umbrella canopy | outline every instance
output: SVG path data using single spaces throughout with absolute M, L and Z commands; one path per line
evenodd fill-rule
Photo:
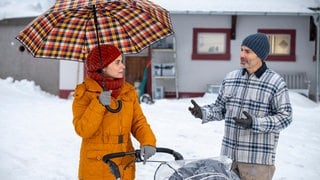
M 146 0 L 57 0 L 55 5 L 34 20 L 23 30 L 19 33 L 16 39 L 22 43 L 34 57 L 60 59 L 81 61 L 85 60 L 87 55 L 93 47 L 99 44 L 113 44 L 117 46 L 122 53 L 126 54 L 139 52 L 153 43 L 173 33 L 171 22 L 168 11 L 153 2 Z

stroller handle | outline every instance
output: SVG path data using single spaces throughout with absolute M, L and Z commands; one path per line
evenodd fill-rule
M 141 150 L 134 150 L 136 151 L 128 152 L 120 152 L 108 154 L 104 155 L 102 159 L 103 161 L 104 162 L 109 165 L 110 168 L 112 173 L 116 178 L 116 179 L 120 179 L 120 176 L 119 167 L 110 159 L 122 157 L 129 155 L 134 155 L 135 157 L 135 162 L 143 162 L 143 160 L 141 157 Z M 175 159 L 176 160 L 182 160 L 184 159 L 182 155 L 179 153 L 169 148 L 157 147 L 156 150 L 156 152 L 163 153 L 171 154 Z
M 142 162 L 143 160 L 141 158 L 141 150 L 134 150 L 136 151 L 128 152 L 120 152 L 107 154 L 103 156 L 102 160 L 106 163 L 111 159 L 115 158 L 122 157 L 129 155 L 135 155 L 136 159 L 136 162 Z M 156 152 L 163 153 L 171 154 L 175 159 L 176 160 L 182 160 L 184 159 L 182 155 L 180 153 L 168 148 L 158 147 L 156 148 Z
M 156 150 L 156 152 L 158 152 L 170 154 L 174 156 L 175 160 L 182 160 L 184 159 L 182 155 L 180 153 L 168 148 L 157 147 Z
M 105 162 L 109 161 L 109 160 L 114 158 L 123 157 L 129 155 L 133 155 L 137 156 L 140 152 L 140 150 L 135 150 L 137 151 L 129 152 L 119 152 L 115 153 L 107 154 L 103 156 L 102 160 Z

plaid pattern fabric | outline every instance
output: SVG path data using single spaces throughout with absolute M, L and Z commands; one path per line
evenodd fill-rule
M 153 3 L 147 0 L 57 0 L 56 4 L 46 12 L 35 19 L 16 37 L 29 51 L 35 57 L 62 59 L 81 61 L 85 60 L 87 55 L 93 47 L 98 44 L 98 38 L 96 32 L 94 21 L 93 4 L 95 6 L 97 17 L 98 31 L 100 44 L 113 44 L 119 48 L 123 54 L 134 53 L 138 53 L 153 43 L 173 33 L 171 22 L 168 11 Z
M 223 81 L 219 94 L 215 103 L 201 107 L 204 115 L 203 123 L 210 121 L 221 120 L 225 120 L 225 130 L 222 145 L 221 154 L 229 157 L 238 162 L 262 164 L 274 164 L 277 145 L 280 131 L 288 126 L 292 120 L 292 108 L 289 99 L 288 90 L 283 78 L 276 73 L 265 66 L 265 70 L 262 72 L 260 78 L 255 74 L 248 75 L 244 70 L 237 70 L 229 73 Z M 245 117 L 242 111 L 247 111 L 253 118 L 253 125 L 251 129 L 245 129 L 236 126 L 233 117 Z

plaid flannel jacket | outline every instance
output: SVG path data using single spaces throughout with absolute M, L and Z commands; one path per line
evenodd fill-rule
M 225 120 L 225 124 L 224 135 L 222 145 L 221 154 L 227 156 L 235 161 L 239 162 L 270 165 L 274 164 L 277 145 L 280 131 L 288 126 L 292 121 L 292 109 L 289 97 L 287 86 L 283 78 L 278 74 L 272 70 L 268 69 L 265 64 L 256 72 L 250 75 L 244 70 L 236 70 L 228 74 L 223 81 L 217 98 L 215 103 L 201 107 L 203 114 L 202 124 L 210 121 Z M 242 111 L 246 111 L 253 117 L 252 128 L 247 130 L 237 126 L 232 117 L 244 117 Z

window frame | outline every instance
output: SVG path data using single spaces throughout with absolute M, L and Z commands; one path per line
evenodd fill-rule
M 217 28 L 193 28 L 193 39 L 192 56 L 192 60 L 230 60 L 230 44 L 231 38 L 230 33 L 231 35 L 231 29 Z M 225 51 L 224 53 L 202 53 L 198 52 L 198 38 L 201 33 L 204 33 L 209 34 L 207 33 L 219 34 L 224 33 L 225 35 L 225 41 L 224 45 Z
M 267 58 L 268 61 L 296 61 L 296 40 L 296 30 L 292 29 L 258 29 L 258 32 L 263 33 L 265 33 L 268 37 L 268 34 L 276 34 L 274 35 L 280 34 L 278 35 L 282 34 L 289 35 L 290 37 L 290 51 L 288 55 L 274 55 L 270 53 L 268 57 Z

